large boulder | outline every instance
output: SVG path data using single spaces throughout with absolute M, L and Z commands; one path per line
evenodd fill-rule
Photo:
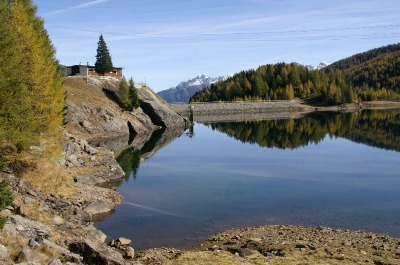
M 142 87 L 137 89 L 138 94 L 140 101 L 140 105 L 143 110 L 151 119 L 154 124 L 160 126 L 164 128 L 171 127 L 186 127 L 186 121 L 183 117 L 172 110 L 167 103 L 162 101 L 156 94 L 146 87 Z
M 89 241 L 82 241 L 78 242 L 74 242 L 70 244 L 69 249 L 71 252 L 79 254 L 83 257 L 83 264 L 109 265 L 120 265 L 125 264 L 125 260 L 121 254 L 104 245 L 100 245 Z
M 91 215 L 93 216 L 96 215 L 108 213 L 114 209 L 115 205 L 109 202 L 100 200 L 95 200 L 86 207 L 85 206 L 85 211 Z
M 77 130 L 87 135 L 87 139 L 100 138 L 110 138 L 118 136 L 127 135 L 131 133 L 138 134 L 145 134 L 152 131 L 156 127 L 152 124 L 152 120 L 148 116 L 144 114 L 142 110 L 138 109 L 131 113 L 124 112 L 116 105 L 111 102 L 107 105 L 97 105 L 93 102 L 88 102 L 84 105 L 79 105 L 72 102 L 68 102 L 68 107 L 69 113 L 67 116 L 70 126 L 74 128 L 73 130 Z

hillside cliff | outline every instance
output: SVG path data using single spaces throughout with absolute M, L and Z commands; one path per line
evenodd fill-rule
M 131 112 L 123 111 L 113 99 L 116 97 L 117 93 L 118 82 L 109 80 L 88 79 L 69 77 L 64 79 L 64 84 L 67 94 L 68 113 L 66 117 L 66 130 L 77 135 L 82 139 L 91 140 L 102 138 L 115 138 L 125 135 L 146 135 L 161 127 L 165 128 L 174 127 L 185 128 L 186 124 L 186 120 L 181 116 L 177 114 L 169 108 L 167 104 L 161 101 L 151 90 L 146 87 L 142 87 L 137 89 L 141 107 L 138 108 Z

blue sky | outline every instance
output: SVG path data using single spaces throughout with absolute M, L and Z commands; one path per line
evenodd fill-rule
M 103 35 L 112 56 L 114 66 L 124 67 L 124 73 L 128 78 L 132 76 L 135 82 L 145 82 L 156 92 L 175 86 L 180 82 L 188 80 L 202 73 L 213 77 L 256 68 L 260 65 L 281 62 L 296 62 L 307 65 L 316 65 L 323 61 L 333 62 L 360 52 L 386 45 L 400 42 L 400 2 L 396 0 L 318 0 L 219 0 L 94 0 L 82 1 L 72 0 L 64 1 L 32 0 L 38 7 L 38 13 L 45 21 L 45 26 L 57 50 L 57 57 L 62 64 L 70 65 L 88 62 L 94 64 L 99 34 Z

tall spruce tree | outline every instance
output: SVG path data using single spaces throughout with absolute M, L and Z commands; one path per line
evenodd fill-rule
M 119 85 L 118 92 L 120 105 L 124 110 L 131 111 L 139 107 L 140 105 L 139 99 L 137 93 L 132 76 L 127 83 L 125 77 L 123 77 Z
M 131 109 L 135 109 L 139 107 L 140 105 L 139 98 L 136 89 L 134 85 L 134 80 L 133 82 L 132 76 L 129 80 L 129 95 L 131 103 Z
M 129 96 L 129 87 L 125 77 L 123 77 L 120 83 L 118 88 L 119 102 L 121 107 L 125 110 L 129 110 L 131 104 Z
M 105 41 L 102 34 L 101 34 L 99 38 L 97 52 L 96 58 L 95 67 L 96 72 L 104 76 L 104 74 L 112 71 L 113 70 L 113 66 L 111 56 L 108 49 Z

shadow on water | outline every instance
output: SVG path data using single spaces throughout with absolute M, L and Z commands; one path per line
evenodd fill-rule
M 361 112 L 353 113 L 319 112 L 308 114 L 302 119 L 266 120 L 258 121 L 236 122 L 205 123 L 206 126 L 211 127 L 212 130 L 216 130 L 244 143 L 256 144 L 263 147 L 286 149 L 286 148 L 293 149 L 321 142 L 326 135 L 348 139 L 354 142 L 359 143 L 388 150 L 400 151 L 400 110 L 392 110 L 388 111 L 378 110 L 365 110 Z

